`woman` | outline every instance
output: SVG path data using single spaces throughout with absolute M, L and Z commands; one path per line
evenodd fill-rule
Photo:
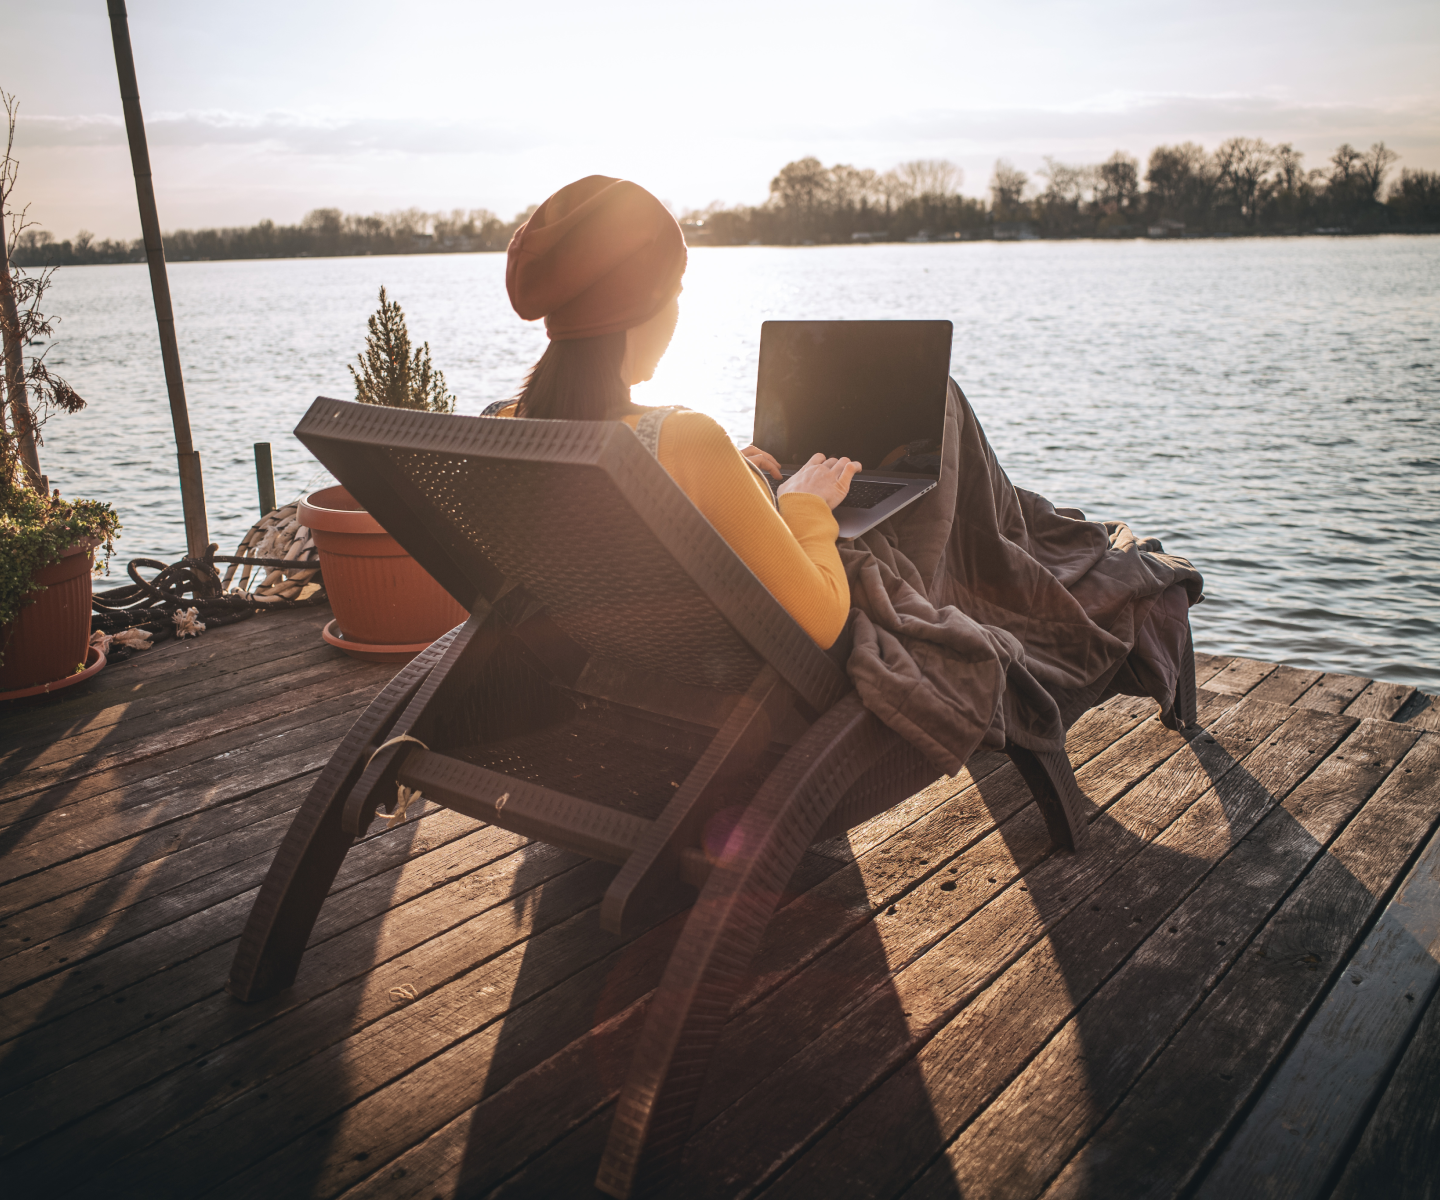
M 848 582 L 835 544 L 839 529 L 831 512 L 844 497 L 861 463 L 816 455 L 772 495 L 760 471 L 781 477 L 774 458 L 753 446 L 739 452 L 719 424 L 705 414 L 681 409 L 647 409 L 631 403 L 630 386 L 650 380 L 674 333 L 687 250 L 678 223 L 655 197 L 634 183 L 592 175 L 569 185 L 548 198 L 516 233 L 508 250 L 506 285 L 513 307 L 527 321 L 544 317 L 550 343 L 516 399 L 493 415 L 576 420 L 621 420 L 632 428 L 701 512 L 797 622 L 821 647 L 831 647 L 847 620 L 851 602 Z
M 1136 538 L 1122 522 L 1096 523 L 1009 482 L 959 386 L 950 383 L 939 487 L 897 521 L 839 549 L 833 510 L 861 464 L 816 456 L 772 497 L 760 470 L 779 476 L 774 460 L 753 446 L 740 453 L 710 417 L 682 410 L 636 408 L 629 387 L 651 377 L 673 334 L 686 255 L 681 230 L 656 198 L 632 183 L 591 175 L 555 193 L 516 234 L 509 248 L 506 279 L 510 300 L 523 319 L 545 318 L 550 344 L 506 414 L 544 418 L 624 420 L 781 604 L 820 646 L 831 646 L 855 607 L 854 645 L 846 667 L 866 707 L 952 775 L 983 739 L 1002 747 L 1012 740 L 1032 751 L 1063 754 L 1065 729 L 1086 708 L 1113 692 L 1152 696 L 1170 714 L 1190 651 L 1187 607 L 1199 600 L 1203 581 L 1190 562 L 1163 554 L 1158 542 Z

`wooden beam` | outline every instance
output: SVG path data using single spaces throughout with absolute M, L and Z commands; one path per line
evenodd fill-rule
M 1440 834 L 1434 835 L 1364 943 L 1342 970 L 1320 1008 L 1198 1192 L 1199 1199 L 1283 1196 L 1296 1199 L 1322 1196 L 1401 1054 L 1440 978 Z
M 137 196 L 176 445 L 188 555 L 197 558 L 204 554 L 209 542 L 200 459 L 192 440 L 161 234 L 124 0 L 108 0 L 114 50 Z

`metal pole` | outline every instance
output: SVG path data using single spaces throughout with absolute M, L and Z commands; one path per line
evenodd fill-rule
M 253 444 L 256 469 L 258 495 L 260 514 L 262 518 L 266 516 L 276 508 L 276 492 L 273 470 L 272 447 L 269 442 L 258 442 Z
M 188 555 L 202 557 L 209 543 L 200 456 L 193 447 L 164 255 L 124 0 L 108 0 L 117 70 L 135 181 L 145 249 L 149 268 L 167 388 L 175 436 Z

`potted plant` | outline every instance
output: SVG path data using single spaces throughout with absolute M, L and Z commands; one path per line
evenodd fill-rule
M 328 595 L 335 616 L 322 633 L 325 640 L 355 657 L 379 661 L 406 661 L 469 615 L 340 485 L 310 493 L 300 504 L 300 520 L 313 534 Z M 369 318 L 365 351 L 350 368 L 358 402 L 441 413 L 454 412 L 455 398 L 447 392 L 443 374 L 432 366 L 428 343 L 412 352 L 406 321 L 398 302 L 389 301 L 381 286 L 378 311 Z
M 90 500 L 63 500 L 40 472 L 41 428 L 55 410 L 74 412 L 85 403 L 65 382 L 49 370 L 44 360 L 55 323 L 39 310 L 54 268 L 31 274 L 10 267 L 10 258 L 26 221 L 8 205 L 18 167 L 12 155 L 16 108 L 14 97 L 0 91 L 10 131 L 0 167 L 0 334 L 4 355 L 3 399 L 0 403 L 0 698 L 9 699 L 66 686 L 96 673 L 105 663 L 104 653 L 90 645 L 91 573 L 95 548 L 103 545 L 108 560 L 120 520 L 108 503 Z M 26 347 L 44 344 L 47 348 L 26 358 Z

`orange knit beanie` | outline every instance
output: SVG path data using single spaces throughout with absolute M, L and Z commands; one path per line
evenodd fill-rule
M 683 235 L 675 219 L 652 194 L 632 182 L 596 175 L 573 182 L 550 196 L 515 234 L 507 252 L 506 285 L 511 304 L 525 321 L 544 317 L 551 340 L 587 338 L 625 330 L 644 323 L 678 294 L 687 258 Z

